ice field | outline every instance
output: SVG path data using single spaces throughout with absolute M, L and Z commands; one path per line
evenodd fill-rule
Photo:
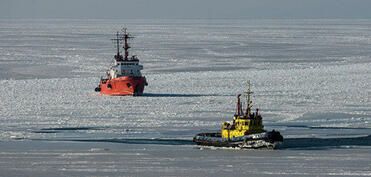
M 121 20 L 21 19 L 0 19 L 0 134 L 0 176 L 248 176 L 371 176 L 371 20 Z M 220 130 L 223 121 L 231 120 L 235 110 L 236 95 L 247 90 L 248 79 L 252 82 L 253 106 L 260 108 L 266 130 L 279 130 L 286 140 L 280 149 L 275 151 L 255 150 L 215 149 L 195 146 L 192 141 L 194 135 L 201 132 L 212 132 Z M 113 97 L 100 95 L 93 90 L 113 60 L 115 46 L 110 40 L 124 25 L 133 36 L 131 54 L 136 54 L 144 67 L 143 73 L 149 84 L 141 97 Z

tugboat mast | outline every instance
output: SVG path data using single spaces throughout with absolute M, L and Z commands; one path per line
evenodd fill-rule
M 251 92 L 250 87 L 250 79 L 248 82 L 248 91 L 244 93 L 248 94 L 246 95 L 247 99 L 247 104 L 246 113 L 246 117 L 250 116 L 251 110 L 252 104 L 251 106 L 252 101 L 250 99 L 250 95 L 254 92 Z

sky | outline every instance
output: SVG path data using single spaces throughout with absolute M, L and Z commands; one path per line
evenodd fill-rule
M 174 19 L 181 18 L 185 19 L 204 18 L 217 18 L 258 19 L 274 19 L 279 18 L 284 19 L 331 18 L 357 18 L 366 19 L 371 18 L 371 0 L 0 0 L 0 18 L 83 18 L 102 19 L 106 18 L 135 19 Z

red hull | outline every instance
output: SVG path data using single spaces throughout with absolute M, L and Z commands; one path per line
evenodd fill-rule
M 124 77 L 119 77 L 114 79 L 106 80 L 102 79 L 99 88 L 100 86 L 100 93 L 106 95 L 118 96 L 135 95 L 142 95 L 143 93 L 144 88 L 147 84 L 146 79 L 145 77 L 141 77 L 123 76 Z

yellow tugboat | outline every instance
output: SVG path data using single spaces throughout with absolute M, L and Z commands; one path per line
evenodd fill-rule
M 244 115 L 241 105 L 240 98 L 241 94 L 237 95 L 237 109 L 236 113 L 233 118 L 233 121 L 228 121 L 223 123 L 221 133 L 201 133 L 196 135 L 193 140 L 196 144 L 206 146 L 227 147 L 250 148 L 255 148 L 253 149 L 262 148 L 275 149 L 283 142 L 283 138 L 279 132 L 274 130 L 268 132 L 263 129 L 262 118 L 258 111 L 260 110 L 258 108 L 253 114 L 251 110 L 252 106 L 252 101 L 250 100 L 250 96 L 252 93 L 250 90 L 250 82 L 248 82 L 248 91 L 246 92 L 247 96 L 247 105 L 246 110 Z

